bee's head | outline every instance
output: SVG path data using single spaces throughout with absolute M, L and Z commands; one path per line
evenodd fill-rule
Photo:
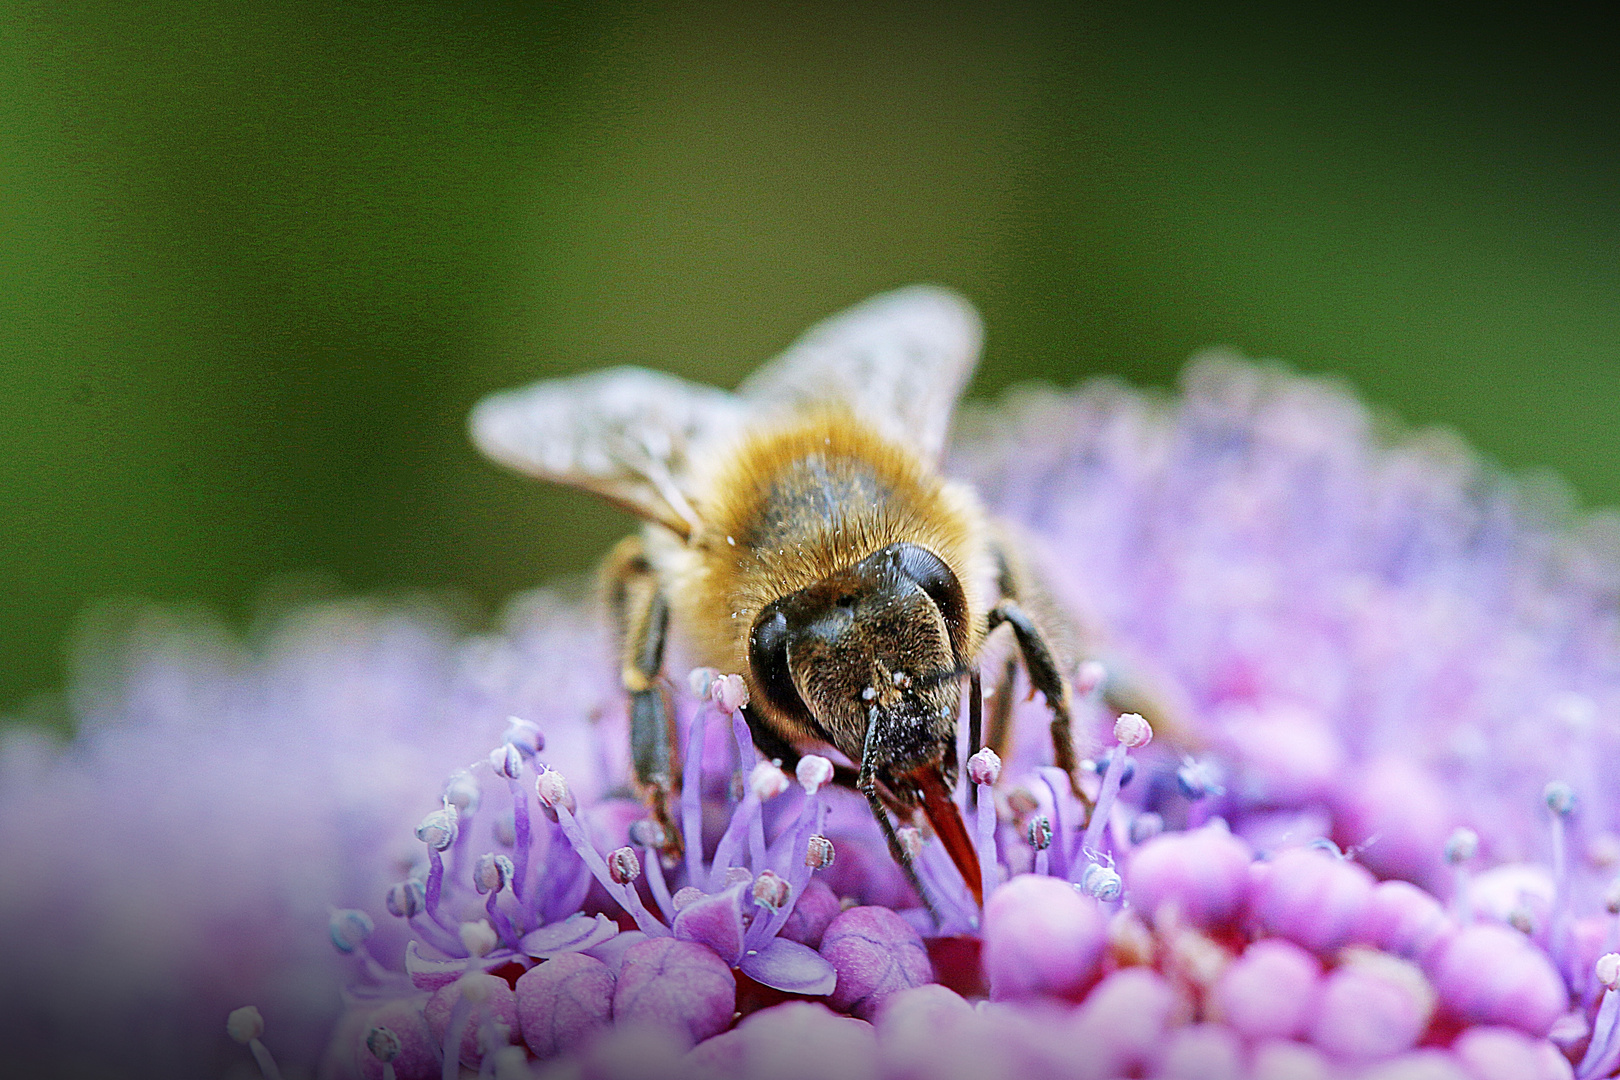
M 954 780 L 956 722 L 963 665 L 959 649 L 966 636 L 966 603 L 959 579 L 940 557 L 912 543 L 895 543 L 762 609 L 750 635 L 750 664 L 754 683 L 769 708 L 802 724 L 855 761 L 862 761 L 868 744 L 878 776 L 897 796 L 907 796 L 905 775 L 920 767 L 939 766 L 947 783 Z

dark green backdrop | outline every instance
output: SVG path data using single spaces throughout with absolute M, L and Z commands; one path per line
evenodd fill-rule
M 131 595 L 208 604 L 241 624 L 265 589 L 292 576 L 328 575 L 337 590 L 457 592 L 474 620 L 512 590 L 588 565 L 627 520 L 571 494 L 542 490 L 481 464 L 464 443 L 462 415 L 487 390 L 611 361 L 643 361 L 728 386 L 812 320 L 870 292 L 917 279 L 953 284 L 982 304 L 990 335 L 977 395 L 1033 375 L 1064 383 L 1101 371 L 1163 386 L 1193 350 L 1217 342 L 1346 377 L 1412 422 L 1451 424 L 1512 469 L 1558 469 L 1590 505 L 1620 501 L 1617 96 L 1602 28 L 1510 18 L 1454 24 L 1407 6 L 1375 16 L 1290 13 L 1290 9 L 1017 4 L 645 5 L 70 3 L 12 0 L 0 10 L 0 713 L 51 714 L 27 699 L 58 684 L 74 614 L 95 598 Z

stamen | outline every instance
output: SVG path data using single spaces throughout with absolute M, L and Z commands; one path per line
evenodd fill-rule
M 754 900 L 774 915 L 782 911 L 793 892 L 789 882 L 767 868 L 753 882 L 751 892 Z
M 765 847 L 760 809 L 762 801 L 777 796 L 787 789 L 789 782 L 782 770 L 769 762 L 758 762 L 750 772 L 743 796 L 717 846 L 709 878 L 709 891 L 718 891 L 720 879 L 726 870 L 735 865 L 742 837 L 746 832 L 751 848 L 751 865 L 754 870 L 764 869 Z
M 699 667 L 691 670 L 688 675 L 688 686 L 694 696 L 701 701 L 706 700 L 710 697 L 711 687 L 720 674 L 716 669 L 709 667 Z
M 515 716 L 508 716 L 508 728 L 503 734 L 503 741 L 516 747 L 525 758 L 532 758 L 545 748 L 545 739 L 538 725 Z
M 1038 815 L 1030 820 L 1027 831 L 1028 840 L 1035 851 L 1034 874 L 1045 876 L 1049 874 L 1049 862 L 1048 849 L 1051 843 L 1053 834 L 1050 819 L 1043 815 Z
M 375 929 L 374 922 L 366 912 L 356 909 L 344 909 L 333 912 L 329 922 L 329 934 L 333 944 L 339 951 L 347 955 L 355 952 L 371 935 Z
M 821 835 L 814 835 L 809 838 L 806 855 L 804 862 L 807 867 L 813 870 L 823 869 L 832 865 L 835 858 L 835 847 L 830 839 Z
M 724 713 L 735 714 L 750 702 L 750 695 L 745 681 L 739 674 L 730 674 L 717 677 L 710 688 L 710 695 Z
M 641 849 L 649 887 L 666 923 L 672 922 L 675 913 L 661 859 L 661 853 L 667 839 L 666 830 L 653 818 L 645 818 L 632 823 L 629 829 L 629 839 Z
M 456 809 L 459 813 L 472 814 L 477 810 L 481 802 L 481 789 L 475 777 L 465 769 L 453 772 L 445 783 L 442 797 L 443 801 Z
M 820 789 L 833 778 L 835 771 L 831 761 L 822 755 L 808 754 L 801 758 L 795 770 L 796 777 L 807 793 L 790 836 L 787 888 L 788 892 L 785 902 L 775 909 L 769 919 L 756 919 L 749 929 L 745 944 L 748 950 L 758 951 L 777 935 L 786 923 L 809 881 L 811 870 L 815 868 L 813 847 L 816 836 L 823 826 L 826 808 Z M 828 852 L 824 866 L 831 863 L 831 843 L 822 837 Z M 802 847 L 807 851 L 803 861 L 793 858 Z
M 1113 867 L 1097 863 L 1089 863 L 1082 875 L 1080 886 L 1082 891 L 1101 901 L 1111 901 L 1119 899 L 1123 891 L 1122 878 Z
M 1051 796 L 1053 813 L 1053 841 L 1050 852 L 1052 875 L 1067 878 L 1073 853 L 1072 847 L 1075 839 L 1079 808 L 1072 792 L 1068 774 L 1064 771 L 1050 766 L 1038 768 L 1038 775 Z
M 511 743 L 504 743 L 492 750 L 488 757 L 491 766 L 497 775 L 509 780 L 516 780 L 521 776 L 524 758 L 518 747 Z
M 508 947 L 517 948 L 518 935 L 508 917 L 497 908 L 497 899 L 501 890 L 510 886 L 514 880 L 514 869 L 512 861 L 504 854 L 484 854 L 478 860 L 473 871 L 473 882 L 478 893 L 487 895 L 486 910 L 501 939 Z
M 702 835 L 701 776 L 706 734 L 706 721 L 713 706 L 705 699 L 693 713 L 684 750 L 684 764 L 680 799 L 683 836 L 688 883 L 693 884 L 702 880 Z M 699 680 L 699 673 L 705 673 L 713 681 L 713 669 L 698 669 L 691 674 L 694 688 Z
M 394 1080 L 395 1072 L 392 1063 L 400 1054 L 403 1047 L 399 1036 L 386 1026 L 373 1027 L 368 1033 L 365 1042 L 368 1052 L 383 1065 L 384 1080 Z
M 1555 781 L 1545 787 L 1543 797 L 1552 816 L 1552 850 L 1554 889 L 1554 900 L 1550 914 L 1548 951 L 1561 974 L 1572 984 L 1571 927 L 1570 897 L 1571 889 L 1567 852 L 1566 823 L 1577 807 L 1575 791 L 1566 783 Z
M 563 798 L 555 798 L 552 802 L 565 836 L 597 879 L 626 912 L 634 918 L 639 928 L 650 936 L 669 936 L 669 929 L 649 914 L 633 891 L 614 879 L 603 857 L 592 845 Z M 554 770 L 548 770 L 541 778 L 556 777 L 561 784 L 561 776 Z M 634 860 L 634 852 L 627 848 L 619 850 L 626 851 Z M 543 803 L 547 796 L 543 791 L 541 796 Z
M 639 926 L 654 925 L 662 926 L 644 906 L 634 882 L 641 876 L 642 869 L 641 864 L 633 848 L 625 846 L 614 850 L 607 859 L 610 877 L 623 888 L 627 909 Z
M 424 895 L 424 906 L 430 918 L 446 930 L 454 932 L 454 927 L 439 910 L 445 870 L 441 853 L 455 841 L 458 830 L 456 809 L 447 802 L 443 808 L 428 815 L 415 832 L 418 838 L 427 845 L 430 864 Z
M 1110 816 L 1120 788 L 1129 756 L 1128 750 L 1148 745 L 1152 738 L 1152 729 L 1146 720 L 1137 713 L 1124 713 L 1119 716 L 1114 725 L 1114 733 L 1119 745 L 1111 755 L 1100 792 L 1082 841 L 1082 850 L 1089 860 L 1091 853 L 1100 852 L 1104 827 Z
M 424 892 L 422 883 L 414 878 L 397 883 L 389 888 L 385 902 L 387 910 L 396 917 L 408 919 L 412 918 L 421 912 L 425 904 Z
M 578 806 L 562 774 L 553 769 L 546 768 L 537 778 L 535 787 L 537 795 L 543 806 L 552 812 L 563 808 L 573 812 Z
M 1466 864 L 1477 856 L 1479 845 L 1479 836 L 1471 829 L 1459 826 L 1446 841 L 1443 851 L 1444 860 L 1454 868 L 1453 916 L 1459 924 L 1466 924 L 1472 921 L 1471 876 Z
M 281 1080 L 281 1074 L 269 1050 L 260 1040 L 264 1030 L 264 1021 L 256 1006 L 245 1006 L 230 1012 L 227 1021 L 227 1032 L 235 1042 L 248 1046 L 265 1080 Z
M 512 890 L 521 907 L 526 898 L 530 850 L 532 843 L 532 831 L 527 792 L 515 772 L 507 779 L 512 801 L 513 847 L 515 859 L 512 881 Z
M 976 823 L 976 844 L 980 875 L 981 896 L 988 898 L 995 884 L 997 867 L 995 842 L 996 814 L 993 787 L 1001 772 L 1001 760 L 994 750 L 987 746 L 975 752 L 967 762 L 968 779 L 975 784 L 977 790 Z
M 1608 953 L 1599 958 L 1594 968 L 1596 977 L 1605 990 L 1593 1028 L 1592 1037 L 1585 1054 L 1576 1071 L 1577 1080 L 1586 1080 L 1609 1075 L 1620 1062 L 1620 1037 L 1616 1037 L 1620 1018 L 1620 954 Z

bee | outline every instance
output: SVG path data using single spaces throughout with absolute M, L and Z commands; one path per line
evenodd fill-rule
M 612 550 L 603 571 L 609 610 L 618 631 L 637 783 L 670 841 L 677 778 L 672 717 L 660 682 L 667 636 L 676 627 L 696 663 L 743 674 L 751 696 L 743 711 L 757 749 L 791 770 L 803 754 L 834 749 L 849 763 L 836 776 L 864 794 L 895 858 L 923 901 L 934 907 L 896 826 L 923 814 L 981 905 L 979 861 L 956 804 L 958 720 L 967 683 L 972 745 L 982 733 L 979 663 L 991 638 L 1005 627 L 1050 712 L 1055 761 L 1081 793 L 1071 727 L 1068 661 L 1015 547 L 968 487 L 943 476 L 938 468 L 955 405 L 977 362 L 983 330 L 968 302 L 941 287 L 912 286 L 875 297 L 819 324 L 730 393 L 649 370 L 623 367 L 537 384 L 489 397 L 470 415 L 471 438 L 487 457 L 524 473 L 588 491 L 639 516 L 645 525 Z M 991 745 L 1004 741 L 1011 693 L 1001 693 L 990 727 Z

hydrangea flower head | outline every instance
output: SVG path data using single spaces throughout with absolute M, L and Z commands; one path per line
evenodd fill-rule
M 190 662 L 254 715 L 261 754 L 264 731 L 306 732 L 369 688 L 444 740 L 391 774 L 401 793 L 340 806 L 367 819 L 334 821 L 330 791 L 314 785 L 297 820 L 309 842 L 287 859 L 268 839 L 248 845 L 249 884 L 320 870 L 328 904 L 312 935 L 343 971 L 290 953 L 281 968 L 345 992 L 323 1065 L 331 1076 L 864 1077 L 1601 1078 L 1620 1071 L 1620 812 L 1608 774 L 1620 732 L 1620 559 L 1608 519 L 1569 520 L 1447 438 L 1390 436 L 1341 388 L 1215 355 L 1192 365 L 1180 398 L 1159 401 L 1109 384 L 1014 396 L 983 426 L 967 417 L 951 467 L 1025 536 L 1056 603 L 1077 620 L 1088 661 L 1073 675 L 1086 797 L 1052 764 L 1043 705 L 1004 685 L 1015 723 L 999 753 L 961 743 L 959 802 L 981 865 L 982 910 L 934 836 L 901 829 L 933 908 L 911 892 L 861 798 L 835 782 L 832 762 L 807 756 L 790 776 L 753 750 L 734 673 L 701 672 L 670 693 L 684 763 L 673 838 L 629 794 L 624 720 L 605 644 L 577 609 L 532 606 L 489 639 L 433 642 L 427 666 L 376 647 L 359 682 L 327 677 L 356 656 L 342 636 L 304 638 L 308 664 L 269 694 L 271 659 Z M 298 1060 L 306 1017 L 279 1026 L 269 983 L 237 980 L 215 1030 Z M 153 912 L 209 923 L 219 912 L 185 893 L 179 828 L 151 834 Z M 66 843 L 72 757 L 59 758 L 32 802 L 53 845 Z M 363 777 L 401 738 L 376 724 L 348 764 Z M 189 975 L 216 958 L 162 945 L 157 967 Z M 114 754 L 86 765 L 90 790 L 120 768 Z M 301 932 L 294 920 L 259 931 L 264 950 Z M 198 805 L 246 815 L 226 784 Z M 202 718 L 214 704 L 188 692 L 175 715 Z M 41 911 L 57 883 L 24 889 Z

